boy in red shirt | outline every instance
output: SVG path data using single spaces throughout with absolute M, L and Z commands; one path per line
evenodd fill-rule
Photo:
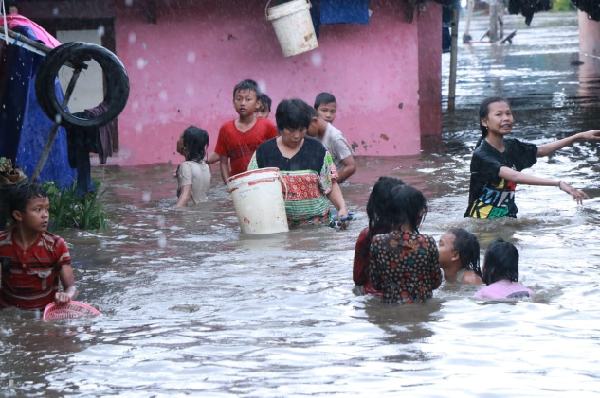
M 69 302 L 77 294 L 69 250 L 63 238 L 47 232 L 49 216 L 49 201 L 46 193 L 41 186 L 34 184 L 24 184 L 13 189 L 9 196 L 8 208 L 14 224 L 6 231 L 0 232 L 0 262 L 1 266 L 0 307 L 13 306 L 24 309 L 42 309 L 49 303 L 54 302 L 61 304 Z M 63 291 L 59 291 L 59 285 L 63 286 Z
M 253 154 L 262 143 L 278 135 L 277 130 L 273 123 L 265 118 L 257 118 L 256 113 L 258 106 L 258 98 L 260 94 L 257 83 L 253 80 L 247 79 L 235 85 L 233 92 L 233 106 L 240 117 L 226 123 L 220 128 L 215 151 L 220 156 L 220 168 L 222 177 L 225 184 L 230 176 L 246 171 Z

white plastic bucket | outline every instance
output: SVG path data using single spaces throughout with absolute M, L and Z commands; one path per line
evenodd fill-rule
M 275 6 L 268 8 L 271 0 L 269 0 L 265 8 L 266 19 L 272 22 L 276 35 L 280 43 L 284 57 L 287 57 L 299 54 L 313 49 L 318 47 L 317 37 L 314 28 L 309 10 L 311 6 L 309 0 L 294 0 Z
M 246 234 L 271 234 L 289 231 L 288 227 L 282 190 L 281 175 L 279 169 L 275 167 L 268 167 L 244 172 L 230 177 L 227 182 L 228 191 L 231 195 L 241 228 L 242 232 Z

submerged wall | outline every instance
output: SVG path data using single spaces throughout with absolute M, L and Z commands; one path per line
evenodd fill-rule
M 441 8 L 430 2 L 422 15 L 415 15 L 412 23 L 407 22 L 405 2 L 378 0 L 370 2 L 373 14 L 369 25 L 347 25 L 321 26 L 318 49 L 295 57 L 284 58 L 271 25 L 264 18 L 264 2 L 256 0 L 235 0 L 229 1 L 207 0 L 168 8 L 158 3 L 155 25 L 132 7 L 121 5 L 117 7 L 116 30 L 117 52 L 128 69 L 131 81 L 131 95 L 128 105 L 119 119 L 119 154 L 110 162 L 126 165 L 180 161 L 180 156 L 175 153 L 175 143 L 182 130 L 191 124 L 208 129 L 213 150 L 220 125 L 236 116 L 231 103 L 233 85 L 245 78 L 256 78 L 273 100 L 273 111 L 282 98 L 299 97 L 312 104 L 317 93 L 328 90 L 338 97 L 338 115 L 335 123 L 344 133 L 359 155 L 405 155 L 420 152 L 421 134 L 441 134 Z

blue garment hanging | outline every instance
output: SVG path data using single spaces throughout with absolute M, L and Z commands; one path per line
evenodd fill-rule
M 369 24 L 369 0 L 320 0 L 320 23 L 324 25 L 327 24 Z
M 30 177 L 33 173 L 44 147 L 53 124 L 43 111 L 40 106 L 35 93 L 35 76 L 43 57 L 17 46 L 8 46 L 5 61 L 7 74 L 5 78 L 6 86 L 0 107 L 0 156 L 8 157 Z M 63 128 L 60 128 L 47 161 L 39 177 L 39 182 L 53 181 L 61 188 L 70 187 L 75 182 L 75 172 L 69 165 L 67 155 L 66 134 Z M 30 28 L 20 25 L 13 30 L 24 35 L 33 40 L 37 39 Z M 62 88 L 57 80 L 55 86 L 57 98 L 62 98 Z

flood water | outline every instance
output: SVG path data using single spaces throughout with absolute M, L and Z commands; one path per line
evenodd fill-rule
M 600 128 L 600 60 L 583 59 L 584 65 L 571 65 L 578 57 L 578 39 L 575 13 L 535 15 L 532 28 L 525 28 L 521 17 L 507 17 L 505 30 L 520 27 L 513 46 L 478 44 L 460 47 L 457 113 L 445 115 L 444 140 L 420 156 L 400 158 L 360 158 L 358 174 L 342 187 L 347 201 L 358 216 L 348 231 L 336 232 L 328 227 L 299 229 L 279 236 L 256 238 L 241 235 L 232 206 L 215 170 L 209 204 L 198 209 L 174 210 L 173 165 L 124 168 L 96 168 L 95 175 L 105 186 L 104 200 L 111 219 L 111 229 L 101 233 L 62 231 L 72 248 L 81 300 L 97 305 L 105 315 L 97 319 L 64 323 L 43 323 L 34 314 L 10 310 L 0 313 L 0 395 L 11 396 L 186 396 L 219 397 L 359 396 L 477 397 L 594 396 L 600 393 L 600 244 L 600 182 L 598 178 L 600 145 L 582 144 L 559 151 L 554 157 L 541 159 L 529 172 L 559 178 L 585 189 L 592 198 L 580 207 L 555 187 L 523 187 L 518 188 L 519 219 L 477 223 L 463 218 L 468 192 L 468 164 L 478 133 L 477 108 L 482 97 L 499 94 L 512 98 L 517 120 L 514 136 L 540 144 L 583 129 Z M 438 238 L 448 228 L 459 225 L 477 233 L 484 247 L 497 236 L 516 243 L 520 251 L 520 281 L 538 292 L 534 302 L 482 304 L 471 299 L 474 289 L 442 286 L 425 305 L 381 305 L 376 298 L 353 294 L 352 267 L 354 241 L 366 223 L 365 206 L 372 184 L 380 174 L 399 177 L 425 191 L 431 206 L 422 231 Z M 486 19 L 477 18 L 471 32 L 476 40 L 483 34 Z M 447 76 L 448 54 L 444 55 L 444 75 Z

